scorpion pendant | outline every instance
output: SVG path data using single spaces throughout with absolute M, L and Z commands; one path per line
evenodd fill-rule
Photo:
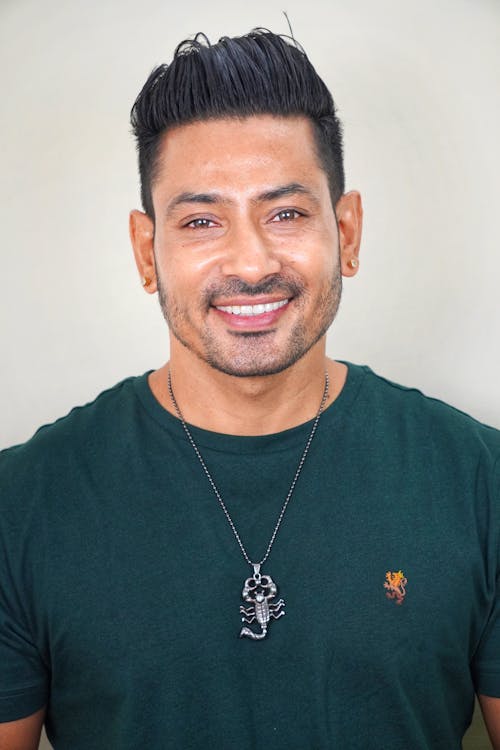
M 277 595 L 277 586 L 269 575 L 260 575 L 260 564 L 254 564 L 254 575 L 245 580 L 241 598 L 252 605 L 248 607 L 240 606 L 241 620 L 249 624 L 255 621 L 261 626 L 261 633 L 256 633 L 247 627 L 243 627 L 240 632 L 239 637 L 248 637 L 254 640 L 260 640 L 266 637 L 268 625 L 271 618 L 277 619 L 285 614 L 284 608 L 285 602 L 281 599 L 274 603 L 268 603 Z

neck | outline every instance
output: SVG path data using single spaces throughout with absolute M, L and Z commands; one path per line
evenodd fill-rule
M 163 407 L 176 416 L 168 391 L 168 372 L 170 368 L 174 393 L 185 422 L 215 432 L 238 435 L 259 435 L 276 433 L 296 426 L 314 418 L 320 405 L 325 383 L 325 371 L 328 371 L 330 383 L 328 399 L 325 408 L 332 403 L 341 391 L 345 381 L 347 369 L 344 365 L 325 358 L 324 342 L 319 342 L 301 360 L 283 372 L 270 376 L 248 377 L 233 377 L 215 370 L 185 349 L 180 353 L 172 346 L 170 361 L 149 376 L 149 383 L 153 393 Z

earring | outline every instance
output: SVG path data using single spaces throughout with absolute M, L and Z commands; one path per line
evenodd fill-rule
M 353 258 L 348 261 L 348 266 L 353 269 L 355 269 L 357 268 L 359 264 L 357 259 L 355 258 Z
M 143 276 L 142 279 L 142 286 L 144 287 L 148 287 L 151 283 L 151 279 L 150 279 L 147 277 Z

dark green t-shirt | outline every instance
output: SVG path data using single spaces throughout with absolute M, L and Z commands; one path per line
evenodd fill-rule
M 475 690 L 500 698 L 500 606 L 499 583 L 500 489 L 500 433 L 439 402 L 386 381 L 367 368 L 351 365 L 343 393 L 324 414 L 264 572 L 272 576 L 285 603 L 285 616 L 272 620 L 265 640 L 239 639 L 243 581 L 251 572 L 180 424 L 155 401 L 145 376 L 128 379 L 54 424 L 40 429 L 30 441 L 0 454 L 0 722 L 27 716 L 48 702 L 47 733 L 56 750 L 110 750 L 227 748 L 289 750 L 457 750 L 471 718 Z M 311 427 L 311 422 L 281 433 L 257 437 L 230 436 L 191 429 L 252 559 L 263 555 Z

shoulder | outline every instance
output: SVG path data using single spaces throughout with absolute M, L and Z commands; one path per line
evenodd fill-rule
M 60 539 L 69 534 L 68 529 L 73 529 L 76 537 L 84 527 L 87 516 L 104 498 L 112 498 L 123 480 L 126 468 L 131 465 L 133 436 L 139 434 L 143 410 L 137 395 L 140 385 L 147 379 L 146 375 L 127 379 L 104 391 L 89 403 L 74 408 L 65 416 L 38 429 L 30 440 L 0 452 L 0 561 L 4 553 L 22 569 L 22 557 L 29 550 L 42 561 L 46 553 L 47 539 Z
M 87 404 L 75 407 L 66 415 L 49 424 L 41 426 L 27 442 L 0 451 L 0 481 L 2 488 L 7 483 L 16 480 L 17 485 L 24 477 L 24 482 L 37 475 L 42 468 L 45 473 L 61 473 L 70 458 L 96 452 L 103 445 L 109 442 L 111 434 L 122 432 L 130 420 L 131 412 L 137 408 L 135 393 L 136 383 L 146 378 L 146 375 L 124 379 L 112 387 L 101 392 L 97 397 Z
M 448 449 L 462 453 L 483 451 L 490 455 L 494 461 L 500 459 L 500 430 L 479 421 L 473 417 L 439 399 L 423 393 L 420 389 L 399 384 L 374 372 L 371 368 L 364 366 L 350 365 L 363 374 L 362 383 L 356 403 L 358 413 L 365 413 L 367 421 L 380 423 L 384 429 L 392 431 L 403 441 L 411 436 L 426 440 L 431 444 L 438 444 L 443 452 Z

